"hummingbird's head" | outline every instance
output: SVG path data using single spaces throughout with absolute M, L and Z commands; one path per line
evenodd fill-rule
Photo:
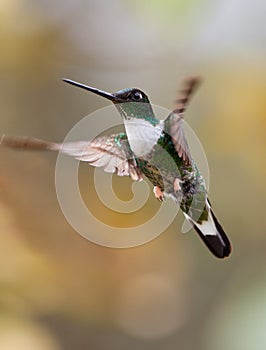
M 121 115 L 124 119 L 129 120 L 133 118 L 148 119 L 153 121 L 157 120 L 154 115 L 151 105 L 147 96 L 144 92 L 137 88 L 127 88 L 117 92 L 113 94 L 114 98 L 113 102 Z
M 113 95 L 115 99 L 113 102 L 116 103 L 125 103 L 129 102 L 136 103 L 136 102 L 141 103 L 149 103 L 149 100 L 146 94 L 142 91 L 137 88 L 127 88 L 114 93 Z
M 110 93 L 85 85 L 79 83 L 68 79 L 63 79 L 63 81 L 73 85 L 84 89 L 106 98 L 113 102 L 118 110 L 122 117 L 126 119 L 138 118 L 143 119 L 147 119 L 153 124 L 158 124 L 158 119 L 154 115 L 151 105 L 147 96 L 144 92 L 136 88 L 127 88 L 114 93 Z

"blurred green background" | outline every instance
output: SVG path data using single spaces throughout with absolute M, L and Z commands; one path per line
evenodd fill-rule
M 176 0 L 154 1 L 90 0 L 64 1 L 2 0 L 0 4 L 0 134 L 25 135 L 60 141 L 83 116 L 109 104 L 105 100 L 64 85 L 59 78 L 68 77 L 108 91 L 113 91 L 130 86 L 140 87 L 150 96 L 153 103 L 172 109 L 179 82 L 185 75 L 200 74 L 205 81 L 194 99 L 185 119 L 200 138 L 208 157 L 211 177 L 210 190 L 211 201 L 233 244 L 233 253 L 229 259 L 220 262 L 211 255 L 192 231 L 184 236 L 180 234 L 183 219 L 181 213 L 165 232 L 152 242 L 136 248 L 118 250 L 98 246 L 83 239 L 68 225 L 57 203 L 54 182 L 55 154 L 18 152 L 1 148 L 0 199 L 0 350 L 125 349 L 248 350 L 265 349 L 266 345 L 266 214 L 265 158 L 266 134 L 266 26 L 265 22 L 266 4 L 263 0 L 244 1 L 238 0 Z M 114 227 L 127 222 L 128 216 L 116 214 L 98 204 L 93 208 L 99 218 L 111 216 Z M 114 186 L 125 201 L 131 198 L 131 180 L 122 178 L 114 181 Z M 81 174 L 88 189 L 93 176 L 93 169 L 81 165 Z M 159 205 L 151 194 L 143 219 L 149 210 L 158 210 Z M 87 195 L 87 201 L 93 206 L 97 199 L 92 189 Z M 136 213 L 138 221 L 142 214 Z

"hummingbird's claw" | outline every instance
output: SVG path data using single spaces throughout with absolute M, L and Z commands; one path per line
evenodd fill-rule
M 154 186 L 153 191 L 155 196 L 158 200 L 162 202 L 163 200 L 164 202 L 164 195 L 162 191 L 159 186 Z
M 183 181 L 177 178 L 175 178 L 173 186 L 174 186 L 174 191 L 175 193 L 181 190 L 180 183 L 184 182 Z

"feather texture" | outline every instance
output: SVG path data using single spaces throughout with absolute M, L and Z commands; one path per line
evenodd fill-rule
M 141 170 L 137 166 L 131 150 L 126 135 L 123 133 L 106 136 L 98 137 L 91 141 L 84 141 L 60 143 L 51 142 L 29 137 L 11 137 L 3 136 L 1 140 L 1 145 L 17 149 L 44 150 L 59 151 L 65 154 L 72 156 L 81 161 L 86 162 L 95 167 L 103 167 L 104 171 L 111 173 L 115 173 L 119 176 L 131 176 L 132 180 L 139 181 L 143 180 Z
M 231 245 L 229 240 L 226 234 L 217 219 L 212 209 L 207 198 L 206 203 L 206 207 L 208 214 L 207 220 L 204 220 L 199 223 L 196 222 L 185 213 L 184 214 L 187 220 L 191 222 L 194 228 L 201 238 L 206 245 L 215 256 L 219 258 L 224 258 L 228 256 L 231 252 Z

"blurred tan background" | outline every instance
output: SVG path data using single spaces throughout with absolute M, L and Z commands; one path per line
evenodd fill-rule
M 244 1 L 238 0 L 176 0 L 154 1 L 90 0 L 64 1 L 2 0 L 0 4 L 0 134 L 33 136 L 51 140 L 62 140 L 75 123 L 89 113 L 108 104 L 104 99 L 67 86 L 60 81 L 60 77 L 68 77 L 108 91 L 136 85 L 148 93 L 153 103 L 172 109 L 180 79 L 189 74 L 200 74 L 205 82 L 194 98 L 185 119 L 200 138 L 208 157 L 211 177 L 210 197 L 216 212 L 232 241 L 234 250 L 229 260 L 219 261 L 211 255 L 192 231 L 187 235 L 180 235 L 183 219 L 181 213 L 165 232 L 152 242 L 139 247 L 121 250 L 105 248 L 91 243 L 79 236 L 66 222 L 57 202 L 54 184 L 55 154 L 18 152 L 1 148 L 0 199 L 0 350 L 124 349 L 249 350 L 265 349 L 266 345 L 266 214 L 265 158 L 266 134 L 266 26 L 265 22 L 266 4 L 263 0 Z M 99 218 L 118 227 L 143 220 L 160 207 L 152 195 L 142 213 L 119 215 L 98 204 L 95 191 L 89 185 L 93 179 L 93 169 L 82 165 L 80 170 L 81 186 L 86 187 L 86 200 Z M 132 196 L 130 179 L 113 179 L 117 195 L 127 201 Z

